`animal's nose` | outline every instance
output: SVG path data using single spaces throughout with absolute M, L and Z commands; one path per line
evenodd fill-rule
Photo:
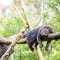
M 42 36 L 47 36 L 47 34 L 43 33 Z

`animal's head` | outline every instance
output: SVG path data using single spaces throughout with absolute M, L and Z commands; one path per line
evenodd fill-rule
M 52 28 L 48 26 L 43 27 L 40 31 L 40 35 L 44 37 L 48 36 L 48 34 L 50 34 L 54 32 Z
M 50 35 L 50 31 L 46 28 L 42 29 L 41 32 L 40 30 L 41 36 L 46 37 L 49 33 Z

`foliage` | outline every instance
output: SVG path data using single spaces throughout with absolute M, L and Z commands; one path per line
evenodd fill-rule
M 45 9 L 45 5 L 48 5 L 46 9 L 45 10 L 46 12 L 44 14 L 44 20 L 43 24 L 45 25 L 49 25 L 53 27 L 55 32 L 60 32 L 60 12 L 57 7 L 60 3 L 60 0 L 47 0 L 44 2 L 48 4 L 45 4 L 44 7 Z M 21 18 L 16 15 L 13 16 L 14 13 L 12 11 L 12 14 L 10 14 L 4 18 L 7 19 L 5 23 L 3 23 L 4 25 L 3 30 L 0 29 L 0 35 L 1 33 L 4 37 L 8 37 L 14 34 L 18 33 L 23 26 L 23 22 L 22 22 Z M 37 56 L 34 50 L 34 52 L 31 52 L 26 43 L 26 45 L 22 44 L 24 45 L 18 44 L 15 46 L 14 52 L 9 58 L 9 60 L 37 60 Z M 40 18 L 40 9 L 41 11 L 40 7 L 41 5 L 40 4 L 40 0 L 26 0 L 28 1 L 24 0 L 26 5 L 26 8 L 28 9 L 26 9 L 30 19 L 30 24 L 31 22 L 32 27 L 36 27 L 35 24 L 36 26 L 37 22 Z M 60 41 L 52 41 L 52 43 L 49 49 L 49 52 L 48 50 L 50 60 L 60 60 Z M 41 50 L 43 54 L 45 60 L 48 60 L 48 55 L 46 51 L 45 52 L 45 48 L 46 42 L 43 42 L 44 46 Z M 51 14 L 49 13 L 55 13 L 53 14 L 49 15 Z M 52 47 L 52 51 L 51 49 Z M 16 2 L 17 4 L 17 1 Z M 13 8 L 12 9 L 13 11 Z
M 12 20 L 8 20 L 6 24 L 3 32 L 3 36 L 8 37 L 19 32 L 23 25 L 22 20 L 18 17 L 14 16 L 14 19 Z
M 13 60 L 12 57 L 13 55 L 14 60 L 21 60 L 19 59 L 24 60 L 37 60 L 37 57 L 34 51 L 33 54 L 29 49 L 26 43 L 26 45 L 25 45 L 16 45 L 15 50 L 15 51 L 11 56 L 9 60 Z M 25 47 L 24 48 L 24 46 L 25 46 Z M 17 49 L 18 48 L 20 49 Z M 36 56 L 36 57 L 35 58 L 35 56 Z M 16 59 L 16 57 L 17 57 L 17 58 Z

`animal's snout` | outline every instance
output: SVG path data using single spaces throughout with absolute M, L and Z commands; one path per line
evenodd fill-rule
M 42 36 L 46 37 L 48 35 L 46 33 L 42 33 Z

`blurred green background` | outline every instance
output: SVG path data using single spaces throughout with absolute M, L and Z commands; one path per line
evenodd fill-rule
M 3 2 L 0 2 L 0 35 L 6 37 L 7 38 L 15 34 L 17 34 L 24 25 L 23 21 L 21 19 L 18 15 L 18 14 L 14 8 L 14 7 L 11 0 L 7 0 L 8 2 L 7 2 L 4 0 L 1 1 Z M 44 2 L 44 16 L 43 25 L 48 25 L 52 26 L 55 32 L 60 32 L 60 0 L 47 0 L 45 1 Z M 32 27 L 35 28 L 36 26 L 36 25 L 40 19 L 41 17 L 40 18 L 41 14 L 41 0 L 23 0 L 24 2 L 27 13 Z M 34 52 L 36 51 L 32 52 L 31 52 L 27 45 L 28 44 L 22 44 L 24 45 L 21 44 L 17 44 L 14 49 L 14 53 L 9 57 L 9 60 L 39 60 L 37 58 L 37 54 Z M 49 54 L 49 59 L 52 60 L 60 60 L 60 40 L 56 41 L 52 41 L 51 45 L 48 52 Z M 25 17 L 20 5 L 19 0 L 14 0 L 15 3 L 18 9 L 20 14 L 21 14 L 24 19 L 25 19 Z M 45 48 L 43 48 L 41 50 L 43 54 L 44 59 L 47 60 L 48 60 L 48 55 L 46 51 L 45 52 Z M 44 46 L 45 47 L 46 43 L 47 42 L 43 42 Z M 5 3 L 1 3 L 4 2 L 5 1 Z M 11 3 L 9 5 L 9 2 Z

